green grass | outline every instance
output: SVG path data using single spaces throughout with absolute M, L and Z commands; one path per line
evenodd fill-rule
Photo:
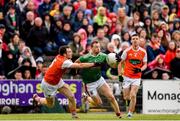
M 45 121 L 52 120 L 72 120 L 71 117 L 71 115 L 66 113 L 67 114 L 59 114 L 55 113 L 57 114 L 16 114 L 0 115 L 0 120 L 25 120 L 47 120 Z M 124 114 L 122 119 L 118 119 L 113 113 L 88 113 L 86 114 L 80 113 L 78 114 L 80 118 L 79 120 L 128 120 L 130 119 L 126 118 L 126 114 Z M 180 115 L 149 115 L 139 114 L 135 114 L 131 120 L 180 120 Z

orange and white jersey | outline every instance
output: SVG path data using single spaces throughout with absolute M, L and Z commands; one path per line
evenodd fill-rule
M 59 55 L 57 55 L 49 67 L 46 73 L 45 74 L 44 79 L 48 84 L 52 85 L 56 85 L 58 84 L 67 68 L 72 67 L 70 66 L 74 63 L 70 60 L 69 60 L 63 56 Z
M 147 55 L 146 50 L 142 49 L 144 48 L 139 47 L 138 50 L 133 50 L 132 46 L 130 47 L 125 50 L 124 51 L 121 57 L 122 61 L 123 59 L 125 63 L 123 64 L 125 64 L 124 67 L 124 73 L 123 75 L 127 77 L 136 79 L 141 78 L 141 74 L 143 73 L 139 72 L 141 73 L 136 73 L 136 75 L 133 71 L 134 68 L 141 68 L 146 61 L 147 63 Z

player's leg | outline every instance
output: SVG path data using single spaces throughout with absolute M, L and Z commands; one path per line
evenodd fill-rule
M 33 104 L 41 105 L 45 105 L 49 107 L 50 108 L 52 108 L 54 106 L 56 93 L 57 91 L 57 87 L 50 85 L 45 82 L 45 80 L 42 80 L 41 85 L 41 87 L 43 91 L 45 98 L 44 97 L 40 97 L 36 94 L 33 95 Z
M 126 111 L 130 110 L 127 108 L 129 108 L 130 98 L 130 92 L 131 86 L 130 86 L 132 82 L 131 81 L 128 77 L 124 76 L 124 79 L 122 84 L 123 90 L 123 99 L 125 100 L 126 106 Z
M 126 88 L 123 88 L 123 92 L 122 90 L 123 94 L 123 98 L 125 101 L 126 109 L 127 113 L 128 111 L 130 100 L 130 87 Z
M 135 85 L 131 85 L 130 98 L 129 112 L 133 113 L 135 109 L 136 103 L 136 97 L 139 87 L 140 86 Z
M 63 87 L 62 87 L 58 89 L 59 93 L 60 93 L 67 97 L 69 101 L 69 109 L 72 114 L 72 118 L 78 118 L 76 112 L 76 103 L 74 95 L 70 90 L 69 86 L 66 84 L 64 84 Z
M 132 113 L 134 112 L 136 104 L 136 97 L 139 87 L 141 81 L 139 80 L 141 79 L 131 79 L 129 80 L 133 83 L 131 83 L 130 98 L 130 102 L 128 116 L 130 119 L 132 117 Z
M 52 108 L 53 107 L 55 102 L 55 98 L 53 97 L 45 97 L 47 98 L 40 97 L 36 94 L 34 94 L 33 97 L 33 104 L 38 105 L 45 105 L 50 108 Z M 37 104 L 34 103 L 38 102 L 37 103 Z
M 95 82 L 91 83 L 85 84 L 85 90 L 88 95 L 87 99 L 89 103 L 90 103 L 95 106 L 101 106 L 102 105 L 102 101 L 99 95 L 98 96 L 97 87 L 98 87 L 97 82 Z
M 107 83 L 105 82 L 99 89 L 100 93 L 104 95 L 106 98 L 107 96 L 107 98 L 109 101 L 115 112 L 118 117 L 121 117 L 119 106 L 114 96 L 112 91 Z

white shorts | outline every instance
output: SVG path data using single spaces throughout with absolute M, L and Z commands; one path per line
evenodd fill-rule
M 91 83 L 85 84 L 86 93 L 90 96 L 96 96 L 98 94 L 98 90 L 102 85 L 106 83 L 106 82 L 102 76 L 100 79 L 96 81 Z
M 41 87 L 44 93 L 44 96 L 47 98 L 52 98 L 56 96 L 57 92 L 58 89 L 62 87 L 64 87 L 62 86 L 66 83 L 61 79 L 57 85 L 51 85 L 49 84 L 43 79 L 41 83 Z
M 123 89 L 124 88 L 128 88 L 132 85 L 140 86 L 141 81 L 140 77 L 139 79 L 134 79 L 124 76 L 123 75 L 124 80 L 122 84 Z

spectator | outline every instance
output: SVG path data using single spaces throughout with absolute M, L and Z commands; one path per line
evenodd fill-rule
M 133 18 L 130 17 L 127 22 L 127 26 L 123 28 L 125 29 L 124 30 L 128 31 L 130 35 L 134 32 L 134 23 Z
M 36 75 L 36 79 L 38 79 L 42 80 L 43 79 L 45 74 L 47 70 L 48 69 L 46 65 L 43 65 L 41 73 L 37 76 Z
M 38 57 L 36 60 L 36 66 L 37 64 L 36 71 L 35 78 L 40 78 L 43 68 L 43 65 L 44 61 L 42 57 Z
M 129 17 L 127 16 L 124 8 L 119 8 L 118 10 L 117 19 L 117 23 L 119 23 L 123 26 L 121 27 L 126 27 L 127 25 L 127 24 Z
M 146 40 L 149 40 L 147 38 L 147 34 L 145 29 L 142 29 L 139 33 L 140 38 L 142 38 Z
M 174 79 L 180 79 L 180 73 L 179 75 L 180 69 L 180 48 L 177 48 L 176 51 L 176 56 L 170 63 L 170 69 L 174 77 Z
M 140 21 L 140 13 L 137 11 L 136 10 L 133 14 L 133 20 L 134 26 L 144 26 L 144 23 Z
M 81 40 L 80 43 L 84 50 L 85 50 L 85 49 L 87 42 L 87 34 L 85 30 L 81 28 L 82 29 L 79 29 L 77 33 L 81 36 Z
M 109 34 L 111 35 L 115 33 L 116 29 L 117 21 L 117 17 L 115 13 L 109 13 L 109 16 L 108 16 L 112 23 L 111 22 L 110 33 Z
M 60 20 L 64 23 L 69 22 L 67 23 L 73 24 L 72 10 L 73 8 L 72 7 L 67 5 L 67 7 L 66 5 L 63 9 L 62 17 L 61 15 Z
M 151 79 L 159 79 L 159 75 L 158 70 L 157 72 L 156 70 L 152 72 L 152 76 Z
M 53 3 L 52 7 L 49 13 L 50 16 L 54 18 L 59 18 L 60 16 L 60 5 L 56 2 L 54 3 Z
M 85 11 L 85 15 L 87 18 L 89 22 L 89 24 L 93 25 L 91 24 L 93 24 L 93 20 L 92 17 L 93 19 L 92 15 L 92 11 L 88 9 L 86 10 Z
M 104 31 L 105 35 L 106 38 L 110 39 L 111 37 L 110 33 L 110 29 L 112 24 L 112 21 L 109 19 L 108 19 L 106 24 L 104 25 L 103 26 Z
M 87 43 L 90 44 L 91 43 L 93 38 L 94 38 L 95 35 L 93 25 L 89 24 L 87 27 Z
M 149 62 L 153 61 L 156 57 L 157 55 L 161 54 L 165 54 L 165 50 L 161 44 L 160 45 L 160 40 L 155 32 L 154 34 L 153 32 L 151 40 L 149 44 L 149 46 L 148 44 L 146 49 L 148 57 L 148 62 Z
M 39 17 L 38 16 L 35 20 L 35 26 L 31 29 L 27 38 L 28 42 L 27 40 L 27 45 L 31 47 L 30 48 L 34 51 L 35 55 L 40 56 L 47 52 L 48 48 L 47 50 L 47 44 L 49 40 L 49 36 L 48 31 L 43 25 L 43 22 L 41 18 Z
M 115 46 L 112 42 L 107 44 L 107 49 L 105 53 L 107 54 L 111 53 L 115 53 Z
M 161 10 L 162 14 L 160 15 L 160 19 L 161 21 L 165 21 L 167 24 L 169 20 L 169 14 L 168 16 L 169 12 L 169 7 L 166 5 L 164 5 Z
M 166 49 L 168 48 L 168 44 L 171 39 L 170 33 L 168 32 L 168 28 L 166 27 L 168 27 L 166 23 L 165 22 L 161 22 L 160 25 L 159 30 L 162 30 L 161 42 L 162 46 Z
M 154 29 L 158 28 L 159 26 L 159 20 L 160 22 L 159 17 L 159 12 L 157 10 L 153 10 L 152 13 L 152 17 L 151 15 L 152 19 L 152 27 L 154 27 Z
M 175 19 L 174 22 L 174 30 L 180 30 L 180 19 Z
M 120 37 L 122 34 L 122 25 L 119 23 L 117 23 L 115 27 L 115 32 L 114 33 L 119 35 Z
M 97 28 L 95 29 L 99 28 L 99 25 L 101 27 L 107 22 L 106 9 L 107 8 L 101 7 L 98 8 L 98 13 L 97 14 L 94 18 L 94 24 L 95 22 L 97 24 Z
M 141 47 L 145 49 L 146 49 L 147 43 L 147 42 L 145 38 L 141 38 L 139 39 L 140 43 L 140 45 L 139 43 L 140 47 Z
M 9 35 L 13 35 L 15 33 L 19 33 L 19 18 L 15 8 L 15 6 L 11 5 L 9 5 L 8 13 L 5 17 L 5 21 L 7 29 L 7 31 Z
M 105 37 L 105 34 L 103 28 L 99 28 L 97 31 L 97 37 L 96 35 L 93 39 L 93 41 L 98 41 L 99 42 L 101 47 L 101 51 L 104 52 L 107 50 L 107 45 L 109 42 L 108 38 Z
M 148 63 L 148 68 L 153 69 L 157 67 L 164 69 L 166 69 L 167 71 L 168 67 L 166 64 L 164 58 L 165 60 L 165 55 L 159 54 L 161 55 L 159 55 L 154 59 L 156 60 L 151 61 L 153 62 Z
M 167 73 L 163 73 L 162 76 L 162 80 L 169 80 L 170 79 L 170 75 Z
M 118 0 L 114 6 L 113 8 L 113 12 L 117 14 L 118 9 L 121 8 L 125 8 L 125 11 L 127 15 L 130 15 L 130 9 L 128 5 L 127 4 L 127 0 Z
M 37 12 L 37 9 L 35 7 L 35 3 L 31 0 L 29 0 L 27 6 L 25 7 L 24 12 L 23 11 L 20 15 L 20 20 L 21 22 L 26 19 L 26 16 L 27 12 L 31 11 L 32 12 L 33 12 L 35 18 L 39 16 Z
M 19 65 L 22 65 L 23 60 L 25 59 L 29 59 L 32 65 L 32 67 L 36 67 L 36 63 L 33 56 L 31 51 L 29 47 L 24 47 L 23 51 L 22 52 L 22 56 L 21 54 L 18 60 Z
M 113 42 L 114 48 L 115 46 L 114 51 L 115 53 L 119 53 L 121 50 L 120 45 L 121 47 L 121 39 L 119 35 L 116 34 L 112 35 L 111 42 L 112 44 Z
M 180 48 L 180 31 L 174 31 L 172 34 L 172 40 L 174 40 L 178 48 L 179 46 Z
M 68 45 L 68 42 L 69 44 L 72 40 L 72 37 L 73 33 L 71 23 L 70 22 L 66 22 L 64 23 L 63 24 L 63 30 L 58 33 L 57 33 L 55 41 L 58 46 L 59 47 L 64 45 Z
M 75 17 L 73 21 L 75 21 L 73 23 L 73 27 L 74 31 L 77 31 L 84 25 L 82 24 L 84 16 L 84 11 L 80 9 L 75 13 Z
M 176 47 L 177 49 L 176 44 L 174 41 L 170 41 L 169 44 L 168 49 L 165 54 L 165 62 L 168 67 L 169 70 L 170 68 L 170 62 L 175 58 L 176 52 Z
M 144 19 L 143 18 L 143 13 L 146 8 L 147 8 L 144 3 L 144 0 L 135 0 L 134 4 L 132 6 L 132 12 L 137 11 L 140 13 L 140 20 Z
M 2 46 L 3 50 L 8 51 L 8 46 L 7 45 L 10 41 L 10 37 L 6 31 L 6 29 L 4 25 L 5 24 L 0 24 L 0 39 L 3 41 Z
M 150 41 L 152 33 L 154 32 L 154 28 L 152 26 L 152 19 L 148 16 L 149 17 L 145 17 L 144 20 L 144 27 L 146 31 L 147 35 L 147 39 L 149 39 Z
M 17 80 L 23 80 L 22 72 L 20 71 L 16 71 L 14 75 L 14 79 Z
M 22 11 L 23 13 L 24 9 L 28 3 L 28 0 L 17 0 L 16 3 L 18 6 L 20 10 L 21 13 Z
M 82 54 L 83 56 L 83 48 L 81 44 L 80 45 L 81 39 L 81 35 L 78 33 L 74 33 L 73 37 L 73 41 L 69 43 L 69 45 L 73 53 L 72 58 L 73 63 L 76 59 L 77 60 Z
M 130 35 L 128 31 L 123 31 L 122 34 L 122 41 L 125 42 L 129 42 L 127 43 L 131 44 L 130 39 Z
M 9 49 L 9 50 L 14 56 L 14 57 L 18 58 L 19 54 L 18 56 L 19 52 L 19 50 L 18 45 L 19 47 L 20 38 L 18 34 L 14 34 L 13 36 L 12 34 L 11 41 L 8 45 Z
M 23 73 L 23 79 L 33 79 L 31 75 L 31 71 L 27 69 L 27 71 L 26 69 Z
M 5 75 L 5 65 L 4 67 L 6 53 L 5 52 L 2 48 L 2 44 L 3 44 L 2 40 L 0 38 L 0 75 Z
M 96 15 L 99 7 L 103 7 L 103 0 L 95 0 L 95 7 L 92 9 L 94 17 Z
M 51 0 L 43 0 L 43 2 L 39 5 L 38 10 L 38 14 L 39 14 L 42 19 L 47 12 L 48 14 L 52 6 L 51 4 Z
M 25 41 L 27 41 L 27 37 L 31 29 L 32 27 L 33 29 L 34 23 L 34 16 L 35 16 L 33 12 L 32 11 L 28 11 L 30 12 L 27 12 L 26 16 L 26 20 L 24 21 L 22 21 L 22 26 L 20 30 L 20 34 L 22 39 Z

